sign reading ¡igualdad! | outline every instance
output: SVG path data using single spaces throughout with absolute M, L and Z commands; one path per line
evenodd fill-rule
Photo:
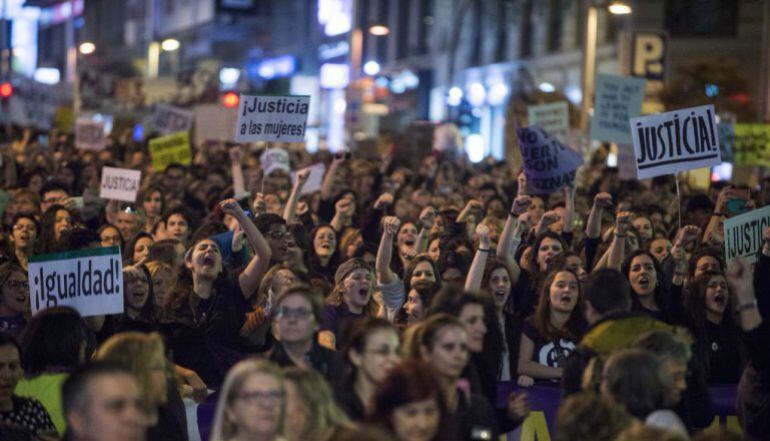
M 715 114 L 713 105 L 706 105 L 653 115 L 633 118 L 630 121 L 635 153 L 638 179 L 642 179 L 694 169 L 719 165 L 722 161 L 720 153 Z
M 30 285 L 30 294 L 31 310 L 33 315 L 42 310 L 58 306 L 69 306 L 79 311 L 82 316 L 87 316 L 122 313 L 124 308 L 122 265 L 119 247 L 108 247 L 40 255 L 30 257 L 28 274 Z
M 729 262 L 740 256 L 749 263 L 754 263 L 756 260 L 756 254 L 763 244 L 763 231 L 770 226 L 770 206 L 768 206 L 737 216 L 728 219 L 724 221 L 724 230 L 725 260 Z
M 240 98 L 236 128 L 236 142 L 271 141 L 300 142 L 304 141 L 311 96 L 263 96 L 241 95 Z

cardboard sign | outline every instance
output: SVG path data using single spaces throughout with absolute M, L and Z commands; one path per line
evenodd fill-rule
M 237 109 L 233 108 L 229 108 L 219 105 L 209 104 L 205 105 L 196 106 L 194 111 L 195 121 L 194 138 L 196 145 L 202 145 L 207 141 L 217 141 L 234 142 L 235 138 L 234 134 L 237 121 Z
M 241 95 L 238 110 L 238 118 L 236 130 L 236 142 L 269 141 L 300 142 L 304 141 L 310 101 L 310 96 L 263 96 Z
M 530 126 L 537 124 L 545 131 L 552 136 L 556 137 L 561 142 L 567 142 L 567 133 L 569 129 L 569 119 L 568 106 L 566 100 L 554 103 L 532 106 L 528 106 L 528 118 Z
M 722 162 L 720 152 L 713 104 L 630 119 L 630 122 L 637 165 L 637 177 L 642 179 L 694 169 L 718 165 Z
M 300 196 L 314 193 L 321 190 L 326 169 L 324 163 L 318 163 L 308 167 L 310 174 L 302 189 Z M 297 180 L 297 171 L 292 171 L 291 176 L 292 184 L 295 184 Z
M 287 173 L 290 171 L 289 158 L 289 154 L 285 149 L 279 148 L 271 148 L 264 151 L 260 157 L 260 164 L 265 175 L 269 175 L 277 170 L 281 170 Z
M 192 154 L 189 143 L 189 137 L 187 132 L 180 132 L 169 135 L 153 139 L 148 143 L 152 161 L 153 169 L 158 172 L 164 171 L 169 164 L 175 163 L 179 163 L 183 165 L 189 165 L 192 160 Z
M 734 135 L 735 135 L 733 148 L 734 158 L 734 163 L 738 165 L 755 165 L 770 167 L 770 125 L 766 124 L 736 124 L 734 127 Z
M 720 122 L 717 127 L 722 161 L 725 162 L 733 162 L 734 156 L 735 131 L 732 123 L 728 122 Z
M 744 214 L 727 219 L 724 223 L 724 231 L 725 255 L 727 263 L 734 260 L 736 256 L 740 256 L 750 263 L 756 262 L 756 254 L 763 244 L 763 231 L 770 226 L 770 205 Z
M 100 197 L 104 199 L 118 200 L 129 202 L 135 202 L 141 181 L 141 171 L 137 170 L 109 167 L 102 167 L 102 175 L 100 193 Z
M 75 144 L 76 148 L 81 149 L 99 151 L 105 149 L 104 121 L 95 122 L 88 118 L 81 117 L 76 120 L 75 127 Z
M 31 310 L 33 315 L 42 310 L 58 306 L 69 306 L 75 308 L 83 316 L 122 313 L 124 309 L 123 292 L 122 258 L 118 247 L 109 247 L 30 256 L 28 274 L 30 289 Z
M 640 78 L 600 74 L 597 78 L 596 85 L 596 98 L 590 133 L 591 139 L 595 140 L 629 145 L 633 143 L 628 122 L 632 118 L 641 115 L 641 108 L 644 97 L 646 81 Z
M 183 131 L 189 131 L 192 125 L 193 119 L 193 112 L 162 103 L 156 105 L 153 117 L 153 126 L 163 135 Z
M 516 129 L 523 163 L 529 189 L 537 194 L 547 194 L 556 192 L 566 185 L 570 184 L 574 181 L 576 170 L 583 162 L 582 155 L 571 148 L 561 143 L 542 130 L 538 125 Z

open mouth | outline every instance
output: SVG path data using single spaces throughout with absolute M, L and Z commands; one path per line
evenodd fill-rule
M 650 281 L 648 277 L 647 276 L 643 276 L 639 278 L 638 284 L 639 284 L 641 288 L 645 289 L 649 288 L 650 284 Z
M 560 300 L 562 303 L 567 304 L 571 303 L 572 299 L 572 295 L 567 293 L 560 295 Z
M 494 297 L 499 300 L 503 300 L 507 294 L 507 291 L 503 290 L 497 290 L 493 292 Z
M 363 299 L 367 299 L 369 294 L 369 292 L 368 288 L 360 288 L 358 291 L 359 296 Z
M 717 293 L 714 298 L 714 303 L 718 305 L 722 306 L 726 305 L 727 297 L 724 293 Z
M 404 239 L 404 244 L 407 246 L 412 247 L 415 245 L 416 241 L 416 239 L 412 237 L 410 237 Z
M 208 255 L 204 257 L 202 262 L 203 266 L 214 266 L 215 261 L 213 257 L 213 256 Z

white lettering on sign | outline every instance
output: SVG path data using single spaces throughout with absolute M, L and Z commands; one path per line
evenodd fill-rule
M 638 178 L 643 179 L 699 168 L 718 165 L 722 162 L 720 152 L 713 104 L 679 110 L 655 115 L 632 118 L 630 122 L 634 146 Z
M 109 247 L 33 256 L 29 260 L 28 274 L 30 285 L 30 294 L 31 310 L 33 315 L 42 310 L 58 306 L 69 306 L 75 308 L 83 317 L 87 316 L 122 313 L 124 308 L 122 265 L 119 247 Z
M 100 192 L 100 197 L 104 199 L 109 199 L 130 202 L 135 202 L 140 185 L 141 179 L 141 171 L 137 170 L 108 167 L 102 167 L 102 176 Z
M 240 99 L 236 132 L 236 142 L 267 141 L 304 142 L 310 100 L 310 96 L 259 96 L 241 95 Z

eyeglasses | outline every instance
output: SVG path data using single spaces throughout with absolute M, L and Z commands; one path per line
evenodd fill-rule
M 302 307 L 296 308 L 280 307 L 277 309 L 276 316 L 279 318 L 285 318 L 289 319 L 293 318 L 298 319 L 305 319 L 309 318 L 312 313 L 310 309 Z
M 243 392 L 237 395 L 237 399 L 242 401 L 248 404 L 261 403 L 273 403 L 282 400 L 283 394 L 280 390 L 275 389 L 267 391 L 257 391 Z
M 291 233 L 287 232 L 273 231 L 267 233 L 267 236 L 272 239 L 276 240 L 287 239 L 287 240 L 291 237 L 293 237 Z
M 11 280 L 6 283 L 6 285 L 13 289 L 20 289 L 28 290 L 29 288 L 29 281 Z

